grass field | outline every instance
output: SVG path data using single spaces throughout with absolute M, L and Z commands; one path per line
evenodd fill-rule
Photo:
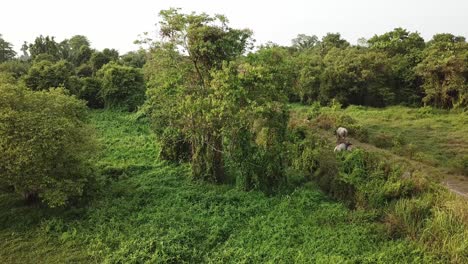
M 394 141 L 401 140 L 403 144 L 412 144 L 415 152 L 413 158 L 433 166 L 442 167 L 451 173 L 464 174 L 468 176 L 468 146 L 468 114 L 461 112 L 452 112 L 427 108 L 421 108 L 417 109 L 402 107 L 391 107 L 382 109 L 355 107 L 345 108 L 345 112 L 369 129 L 371 136 L 371 143 L 377 141 L 379 137 L 388 137 Z M 393 141 L 388 145 L 398 151 Z
M 242 192 L 231 186 L 220 186 L 194 182 L 189 179 L 187 165 L 176 166 L 157 160 L 157 146 L 146 122 L 137 120 L 133 114 L 101 111 L 94 111 L 92 117 L 103 149 L 96 163 L 101 175 L 98 180 L 100 188 L 96 188 L 94 198 L 85 203 L 65 209 L 49 209 L 25 206 L 20 198 L 11 193 L 1 192 L 0 197 L 0 259 L 2 263 L 145 263 L 179 263 L 183 262 L 200 263 L 254 263 L 258 262 L 285 263 L 297 262 L 302 263 L 410 263 L 437 262 L 434 258 L 414 243 L 405 239 L 391 240 L 386 236 L 382 226 L 371 212 L 348 210 L 343 204 L 329 199 L 311 183 L 281 195 L 267 196 L 260 192 Z
M 396 106 L 384 108 L 376 108 L 356 106 L 351 106 L 339 111 L 350 116 L 369 132 L 368 142 L 380 148 L 389 150 L 396 154 L 410 158 L 441 169 L 446 173 L 468 176 L 468 116 L 467 112 L 441 110 L 427 107 L 419 108 L 411 108 L 400 106 Z M 292 105 L 293 112 L 301 113 L 304 117 L 311 110 L 311 106 Z M 321 109 L 321 112 L 326 113 L 334 110 L 326 107 Z

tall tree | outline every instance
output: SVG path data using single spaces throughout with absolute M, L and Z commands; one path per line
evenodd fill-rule
M 98 51 L 93 53 L 90 58 L 90 63 L 92 68 L 94 72 L 97 72 L 102 67 L 106 64 L 112 61 L 118 61 L 119 57 L 119 55 L 118 51 L 114 49 L 109 49 L 107 48 L 102 51 Z
M 16 55 L 16 53 L 13 49 L 13 48 L 12 44 L 4 40 L 1 34 L 0 35 L 0 63 L 13 59 Z
M 92 53 L 93 53 L 91 48 L 90 43 L 87 37 L 82 35 L 74 35 L 76 36 L 72 36 L 69 40 L 65 40 L 66 44 L 66 49 L 68 53 L 68 57 L 70 62 L 71 62 L 76 66 L 78 66 L 89 61 L 90 58 Z
M 333 48 L 343 49 L 349 47 L 350 43 L 346 40 L 342 38 L 340 33 L 327 33 L 321 40 L 319 46 L 320 44 L 320 49 L 322 53 L 322 55 L 325 55 Z
M 179 90 L 170 93 L 179 93 L 183 96 L 175 100 L 180 101 L 174 109 L 175 113 L 171 114 L 173 124 L 177 123 L 179 128 L 186 136 L 192 147 L 192 174 L 194 178 L 215 182 L 222 182 L 226 180 L 223 153 L 222 123 L 211 114 L 214 107 L 213 102 L 207 97 L 214 91 L 210 85 L 212 78 L 212 72 L 221 69 L 224 61 L 232 61 L 241 55 L 247 48 L 251 34 L 251 30 L 244 30 L 234 29 L 228 26 L 228 21 L 224 16 L 218 15 L 212 17 L 206 14 L 181 14 L 178 9 L 162 10 L 160 14 L 162 19 L 160 25 L 162 40 L 159 44 L 160 48 L 165 50 L 168 64 L 165 68 L 180 67 L 186 73 L 183 80 L 177 80 L 184 82 L 183 86 L 175 86 L 172 74 L 170 79 L 163 80 L 163 86 L 153 92 L 161 95 L 159 103 L 171 105 L 175 102 L 167 102 L 163 96 L 170 90 Z M 170 106 L 166 107 L 161 114 L 156 108 L 153 114 L 166 116 Z M 177 55 L 179 52 L 186 55 Z
M 449 34 L 438 34 L 433 37 L 423 55 L 424 59 L 419 63 L 415 69 L 418 74 L 423 78 L 423 87 L 425 95 L 423 99 L 424 103 L 438 107 L 449 108 L 468 108 L 468 46 L 463 37 L 459 37 Z
M 283 179 L 282 145 L 288 114 L 282 83 L 275 81 L 279 68 L 273 63 L 282 61 L 282 50 L 266 49 L 259 58 L 273 65 L 269 67 L 237 62 L 250 45 L 251 31 L 231 28 L 224 16 L 209 16 L 205 14 L 181 14 L 176 8 L 160 12 L 162 19 L 160 24 L 162 41 L 157 44 L 144 68 L 148 79 L 148 111 L 158 136 L 163 143 L 162 154 L 167 157 L 182 158 L 189 156 L 193 178 L 214 182 L 225 182 L 230 175 L 243 182 L 242 186 L 246 188 L 262 188 L 269 189 Z M 233 173 L 224 164 L 228 161 L 239 165 Z M 183 154 L 189 145 L 188 156 Z
M 143 67 L 146 62 L 146 57 L 147 55 L 145 50 L 141 49 L 137 51 L 131 51 L 121 56 L 121 63 L 128 66 L 139 68 L 143 68 Z
M 425 46 L 424 39 L 416 32 L 410 32 L 402 28 L 395 28 L 394 30 L 381 35 L 376 35 L 367 41 L 371 50 L 385 52 L 390 58 L 393 70 L 393 74 L 390 79 L 391 85 L 397 97 L 397 101 L 412 104 L 419 104 L 422 98 L 422 90 L 420 89 L 421 81 L 417 74 L 415 73 L 414 68 L 422 59 L 422 52 Z
M 323 59 L 320 53 L 317 49 L 313 49 L 305 52 L 301 52 L 295 59 L 295 64 L 297 65 L 298 71 L 297 77 L 295 82 L 293 82 L 294 91 L 298 95 L 300 100 L 302 103 L 314 101 L 318 100 L 320 91 L 321 76 L 324 68 L 323 63 Z
M 310 35 L 300 34 L 297 37 L 292 40 L 292 47 L 296 48 L 298 50 L 308 49 L 311 48 L 316 47 L 314 46 L 318 44 L 318 38 L 316 35 L 308 36 Z
M 47 36 L 45 37 L 41 35 L 35 39 L 34 43 L 30 44 L 29 45 L 28 49 L 30 53 L 31 58 L 34 60 L 38 55 L 43 54 L 47 54 L 53 58 L 55 60 L 59 60 L 62 56 L 60 52 L 60 47 L 59 43 L 56 42 L 54 37 Z
M 20 60 L 25 61 L 29 61 L 30 57 L 30 55 L 28 51 L 29 47 L 28 43 L 25 41 L 24 41 L 21 48 L 22 55 L 20 56 Z
M 294 85 L 297 78 L 297 65 L 295 62 L 294 57 L 290 49 L 276 45 L 270 45 L 266 46 L 262 46 L 254 53 L 249 54 L 246 59 L 250 64 L 257 66 L 261 66 L 266 69 L 272 77 L 271 81 L 275 83 L 275 87 L 278 87 L 281 93 L 287 95 L 291 102 L 300 100 L 298 99 L 294 90 Z
M 130 111 L 134 111 L 143 103 L 145 96 L 145 87 L 143 75 L 140 69 L 127 66 L 119 65 L 115 63 L 108 63 L 99 70 L 97 74 L 102 83 L 102 87 L 100 91 L 100 95 L 104 102 L 105 108 L 120 107 L 125 108 Z

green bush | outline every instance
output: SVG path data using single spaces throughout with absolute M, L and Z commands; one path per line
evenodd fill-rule
M 451 162 L 453 165 L 453 171 L 457 173 L 459 173 L 465 176 L 468 176 L 468 155 L 461 155 L 457 157 Z
M 64 205 L 71 197 L 80 196 L 83 192 L 86 184 L 93 174 L 93 168 L 89 160 L 96 149 L 92 131 L 86 123 L 86 117 L 87 109 L 84 102 L 67 95 L 63 89 L 53 89 L 49 91 L 34 92 L 11 84 L 0 84 L 0 154 L 0 182 L 13 186 L 16 192 L 22 194 L 28 201 L 33 201 L 39 198 L 52 207 Z
M 29 69 L 30 65 L 29 63 L 18 60 L 11 60 L 1 63 L 0 64 L 0 72 L 10 73 L 15 79 L 18 79 L 27 73 Z
M 394 137 L 386 133 L 378 133 L 371 139 L 371 143 L 380 148 L 390 148 L 394 146 Z
M 312 120 L 318 117 L 321 113 L 321 107 L 319 102 L 315 101 L 311 106 L 309 110 L 308 109 L 307 118 L 308 120 Z
M 69 79 L 73 73 L 73 67 L 68 61 L 62 60 L 57 62 L 53 62 L 48 60 L 36 61 L 29 69 L 28 72 L 24 77 L 24 81 L 27 87 L 33 90 L 48 90 L 49 88 L 62 86 L 70 90 L 69 83 Z
M 353 137 L 362 142 L 368 142 L 369 140 L 369 133 L 368 129 L 359 124 L 351 124 L 345 127 L 348 129 L 349 135 Z
M 185 138 L 183 134 L 178 130 L 174 128 L 168 127 L 162 133 L 158 138 L 159 138 L 160 151 L 159 156 L 162 159 L 175 162 L 181 162 L 185 161 L 186 162 L 190 160 L 191 156 L 191 147 L 189 142 Z
M 100 94 L 104 101 L 105 108 L 124 108 L 130 111 L 135 111 L 144 101 L 146 88 L 141 70 L 133 67 L 123 66 L 111 62 L 105 65 L 98 71 L 97 76 L 102 80 L 102 87 Z
M 82 84 L 81 89 L 80 89 L 78 94 L 79 98 L 87 101 L 87 105 L 91 108 L 95 108 L 95 109 L 104 107 L 104 103 L 103 99 L 100 94 L 100 92 L 102 85 L 101 81 L 97 78 L 91 77 L 85 77 L 87 78 L 82 78 Z

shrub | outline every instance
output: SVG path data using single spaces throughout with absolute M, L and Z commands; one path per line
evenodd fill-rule
M 316 121 L 318 127 L 323 129 L 328 130 L 335 127 L 336 125 L 336 118 L 329 114 L 323 113 L 317 116 Z
M 468 155 L 461 155 L 457 157 L 451 162 L 453 165 L 454 171 L 461 174 L 465 176 L 468 176 Z
M 24 76 L 24 81 L 27 87 L 33 90 L 48 90 L 49 88 L 63 86 L 69 90 L 69 79 L 73 72 L 72 66 L 68 61 L 62 60 L 57 62 L 53 62 L 48 60 L 42 60 L 34 63 L 28 71 L 27 75 Z
M 416 117 L 417 116 L 419 118 L 425 118 L 432 117 L 434 115 L 435 111 L 432 107 L 428 106 L 424 106 L 417 109 Z
M 39 198 L 52 207 L 64 205 L 71 197 L 80 196 L 83 192 L 87 182 L 93 174 L 93 168 L 89 160 L 96 149 L 92 131 L 86 124 L 86 107 L 84 102 L 67 95 L 63 89 L 53 89 L 49 91 L 34 92 L 11 84 L 0 84 L 0 154 L 0 182 L 14 186 L 15 192 L 22 194 L 28 201 L 33 201 Z
M 371 143 L 380 148 L 389 148 L 393 147 L 394 143 L 393 138 L 392 136 L 386 133 L 378 133 L 372 138 Z
M 174 128 L 168 127 L 162 133 L 159 137 L 160 151 L 160 158 L 166 160 L 170 161 L 177 162 L 189 161 L 191 156 L 191 147 L 189 142 L 185 138 L 183 134 L 178 130 Z
M 102 88 L 100 94 L 104 101 L 105 108 L 124 108 L 129 111 L 133 111 L 144 102 L 145 96 L 145 85 L 142 73 L 140 69 L 119 65 L 115 63 L 108 63 L 99 70 L 97 76 L 102 80 Z
M 424 225 L 425 219 L 431 216 L 431 209 L 434 204 L 434 199 L 432 194 L 427 194 L 418 198 L 402 199 L 396 202 L 392 211 L 386 215 L 385 220 L 387 230 L 391 236 L 396 237 L 403 236 L 407 233 L 413 239 L 417 237 Z
M 91 108 L 102 108 L 104 107 L 104 103 L 103 99 L 100 94 L 100 92 L 102 85 L 100 80 L 96 78 L 92 77 L 85 77 L 87 78 L 82 78 L 82 86 L 78 94 L 79 94 L 79 98 L 87 101 L 87 105 Z
M 315 101 L 311 106 L 309 110 L 308 109 L 307 118 L 308 120 L 312 120 L 318 117 L 321 113 L 321 107 L 319 102 Z
M 353 137 L 362 142 L 368 142 L 369 140 L 369 133 L 368 129 L 359 124 L 352 124 L 345 127 L 348 129 L 349 135 Z

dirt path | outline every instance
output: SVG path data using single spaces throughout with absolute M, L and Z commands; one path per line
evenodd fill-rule
M 457 175 L 449 174 L 440 169 L 436 167 L 431 166 L 418 161 L 412 160 L 408 158 L 397 155 L 388 150 L 379 148 L 373 145 L 361 142 L 353 138 L 349 137 L 350 140 L 354 147 L 362 148 L 372 152 L 376 152 L 385 157 L 392 160 L 403 162 L 410 164 L 413 169 L 417 170 L 429 175 L 443 183 L 450 190 L 454 193 L 464 197 L 468 198 L 468 178 L 461 175 Z M 327 140 L 334 143 L 336 140 L 335 136 L 329 132 L 318 128 L 318 132 Z M 331 144 L 331 148 L 334 148 L 334 144 Z

